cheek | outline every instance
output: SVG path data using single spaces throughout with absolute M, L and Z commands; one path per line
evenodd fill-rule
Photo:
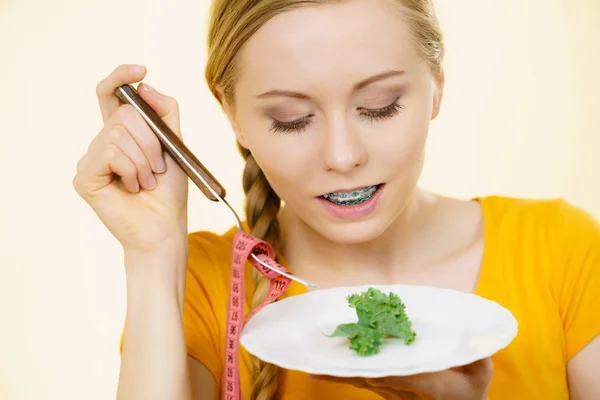
M 282 138 L 274 137 L 270 134 L 264 134 L 260 136 L 271 137 L 264 145 L 261 140 L 250 143 L 250 149 L 259 165 L 273 188 L 284 201 L 292 194 L 298 192 L 301 188 L 306 186 L 307 178 L 314 175 L 315 165 L 314 160 L 310 160 L 312 152 L 302 148 L 302 144 L 294 145 L 293 138 Z
M 315 147 L 317 143 L 304 133 L 296 135 L 278 134 L 269 131 L 269 125 L 264 118 L 249 112 L 240 114 L 240 124 L 243 128 L 244 138 L 257 163 L 261 168 L 274 190 L 284 199 L 297 192 L 302 187 L 306 187 L 314 177 L 319 165 L 316 159 L 318 152 Z
M 371 141 L 370 159 L 380 162 L 394 174 L 406 173 L 408 169 L 418 168 L 422 163 L 433 110 L 433 87 L 427 79 L 422 84 L 416 85 L 409 95 L 403 102 L 404 108 L 398 116 L 377 135 L 377 139 Z
M 306 167 L 303 162 L 299 162 L 291 151 L 283 145 L 278 148 L 274 147 L 269 148 L 265 153 L 261 151 L 256 153 L 257 161 L 265 173 L 275 185 L 280 185 L 281 182 L 286 182 L 293 185 L 297 181 L 297 177 L 302 175 Z
M 411 114 L 407 112 L 398 117 L 397 122 L 392 125 L 380 139 L 371 141 L 371 150 L 369 156 L 371 160 L 389 170 L 391 174 L 397 175 L 421 164 L 427 138 L 429 127 L 429 119 L 417 114 Z

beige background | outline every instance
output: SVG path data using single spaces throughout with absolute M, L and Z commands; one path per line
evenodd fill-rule
M 242 205 L 241 168 L 231 132 L 203 81 L 205 20 L 209 1 L 159 0 L 16 1 L 0 0 L 0 177 L 1 181 L 0 238 L 0 399 L 99 400 L 114 398 L 119 362 L 118 343 L 125 310 L 124 278 L 120 247 L 70 186 L 77 161 L 102 125 L 94 93 L 96 83 L 120 63 L 143 63 L 149 67 L 148 83 L 180 100 L 184 134 L 188 145 L 228 189 L 231 202 L 240 211 Z M 600 119 L 600 1 L 590 0 L 438 0 L 439 14 L 447 36 L 447 88 L 441 116 L 433 125 L 422 185 L 437 191 L 458 196 L 497 194 L 531 197 L 564 197 L 600 217 Z M 232 224 L 228 214 L 191 187 L 190 228 L 222 231 Z

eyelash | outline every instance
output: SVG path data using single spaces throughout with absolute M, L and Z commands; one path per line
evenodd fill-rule
M 399 97 L 392 104 L 378 109 L 372 109 L 358 108 L 363 111 L 360 115 L 372 122 L 377 122 L 392 118 L 400 113 L 404 106 L 399 103 Z M 295 121 L 289 122 L 283 122 L 273 119 L 270 130 L 276 133 L 300 133 L 307 127 L 313 114 L 312 114 Z

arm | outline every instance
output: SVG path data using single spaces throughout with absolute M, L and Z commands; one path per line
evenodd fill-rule
M 598 336 L 571 359 L 567 364 L 567 368 L 570 396 L 572 400 L 596 400 L 600 394 L 600 336 Z
M 182 321 L 183 296 L 187 256 L 184 251 L 174 252 L 168 254 L 132 256 L 126 254 L 127 288 L 127 308 L 121 367 L 117 396 L 118 400 L 157 399 L 191 400 L 191 393 L 187 367 L 187 354 Z
M 600 321 L 598 317 L 600 313 L 600 225 L 598 220 L 586 212 L 564 203 L 561 208 L 563 214 L 565 227 L 563 256 L 560 260 L 561 270 L 557 276 L 559 284 L 555 287 L 565 330 L 566 369 L 570 396 L 574 400 L 597 400 L 600 395 Z

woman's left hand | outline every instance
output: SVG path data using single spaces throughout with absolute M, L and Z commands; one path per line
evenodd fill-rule
M 376 378 L 341 378 L 323 375 L 313 376 L 314 379 L 349 384 L 364 389 L 370 390 L 380 395 L 387 400 L 429 399 L 434 400 L 487 400 L 487 394 L 493 371 L 493 366 L 490 359 L 486 358 L 465 366 L 434 373 L 427 373 L 409 376 Z

